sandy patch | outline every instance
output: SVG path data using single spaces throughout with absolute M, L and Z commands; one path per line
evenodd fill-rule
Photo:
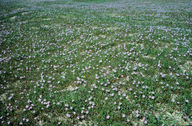
M 165 48 L 167 49 L 170 48 L 170 44 L 168 43 L 164 44 L 162 44 L 162 47 L 159 47 L 159 50 L 163 50 L 161 49 Z
M 142 44 L 136 44 L 136 46 L 140 46 L 143 50 L 144 49 L 144 45 Z
M 94 31 L 94 29 L 98 29 L 102 27 L 92 26 L 91 27 Z
M 69 91 L 73 91 L 79 88 L 77 87 L 72 87 L 70 84 L 66 89 L 60 90 L 60 92 Z
M 64 19 L 67 19 L 72 18 L 76 19 L 74 15 L 61 15 L 60 17 Z
M 112 39 L 112 36 L 109 36 L 105 39 L 110 40 Z
M 44 18 L 41 20 L 51 20 L 51 18 Z
M 73 91 L 74 89 L 71 85 L 67 87 L 68 92 L 69 91 Z
M 174 100 L 179 96 L 175 94 L 171 94 L 171 99 L 175 99 Z
M 117 30 L 119 28 L 117 27 L 109 27 L 105 29 L 109 30 Z
M 35 30 L 39 29 L 40 28 L 34 27 L 30 27 Z
M 178 109 L 170 108 L 168 105 L 159 103 L 157 104 L 158 108 L 158 109 L 155 114 L 156 118 L 159 118 L 161 116 L 162 118 L 162 115 L 164 119 L 169 120 L 169 121 L 171 125 L 172 124 L 174 123 L 172 122 L 170 122 L 171 120 L 174 121 L 178 121 L 176 122 L 180 125 L 185 125 L 183 124 L 188 125 L 189 125 L 189 122 L 185 122 L 182 117 L 183 117 L 183 113 L 182 112 L 177 110 Z M 168 111 L 171 110 L 175 111 L 172 113 L 172 114 Z M 171 97 L 175 97 L 177 96 L 173 96 Z
M 115 13 L 109 13 L 111 14 L 107 14 L 108 16 L 113 17 L 124 17 L 120 15 L 121 14 Z
M 17 81 L 13 84 L 15 87 L 20 87 L 22 84 L 20 80 L 19 80 Z
M 76 28 L 78 32 L 83 29 L 80 27 L 78 27 Z
M 51 26 L 47 25 L 41 25 L 41 27 L 45 28 L 49 28 Z
M 66 122 L 67 121 L 67 117 L 65 116 L 60 116 L 55 118 L 57 119 L 57 120 L 61 122 Z
M 10 20 L 14 20 L 17 16 L 14 16 L 10 18 Z
M 191 72 L 192 70 L 192 61 L 187 61 L 184 65 L 180 67 L 183 73 L 186 72 Z
M 144 58 L 150 59 L 154 59 L 156 57 L 152 57 L 149 55 L 145 56 L 141 56 Z
M 61 27 L 61 24 L 53 24 L 57 27 Z
M 134 36 L 132 35 L 134 34 L 129 34 L 130 37 Z
M 28 14 L 28 12 L 23 12 L 22 15 Z
M 62 18 L 68 18 L 68 16 L 59 16 Z
M 67 117 L 63 115 L 61 116 L 53 117 L 53 114 L 51 113 L 42 113 L 42 115 L 48 117 L 50 120 L 55 121 L 66 122 L 67 121 Z M 39 126 L 43 126 L 47 125 L 47 122 L 45 122 L 42 120 L 41 120 L 36 124 Z M 39 119 L 39 116 L 35 117 Z
M 77 45 L 81 43 L 78 38 L 77 40 L 73 41 L 73 44 L 71 45 Z
M 87 123 L 84 119 L 83 121 L 78 123 L 79 126 L 89 126 L 93 125 L 92 121 L 89 121 Z
M 4 102 L 7 98 L 7 93 L 4 93 L 0 95 L 0 101 Z
M 128 34 L 126 33 L 125 32 L 124 37 L 130 36 L 128 37 L 134 37 L 132 36 L 139 34 L 137 33 L 132 33 Z
M 100 37 L 105 38 L 106 38 L 106 35 L 99 35 Z
M 45 124 L 46 123 L 42 120 L 41 120 L 36 124 L 39 126 L 44 126 Z

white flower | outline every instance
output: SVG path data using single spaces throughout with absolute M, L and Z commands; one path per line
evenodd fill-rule
M 141 116 L 139 115 L 141 114 L 136 114 L 137 117 Z
M 159 59 L 158 63 L 158 67 L 161 67 L 161 61 Z
M 113 71 L 113 72 L 117 72 L 114 68 Z
M 110 95 L 110 96 L 114 96 L 114 93 L 113 93 L 111 94 Z
M 109 119 L 111 117 L 109 115 L 105 118 Z
M 67 113 L 66 116 L 69 117 L 71 116 Z
M 91 97 L 87 100 L 91 100 L 92 99 L 92 95 Z
M 48 108 L 50 105 L 49 104 L 45 107 Z

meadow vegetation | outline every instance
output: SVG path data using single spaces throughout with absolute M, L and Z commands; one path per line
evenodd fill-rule
M 0 0 L 0 111 L 0 125 L 37 125 L 41 126 L 62 125 L 95 125 L 100 126 L 115 125 L 119 125 L 123 126 L 128 125 L 192 125 L 192 26 L 192 0 Z

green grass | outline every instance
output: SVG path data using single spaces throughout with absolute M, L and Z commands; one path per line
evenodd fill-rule
M 36 0 L 28 1 L 21 0 L 13 1 L 0 0 L 0 58 L 1 62 L 0 67 L 0 125 L 89 125 L 155 125 L 192 125 L 192 120 L 192 46 L 191 11 L 191 1 L 187 0 L 151 0 L 145 1 L 133 0 L 129 1 L 123 0 L 116 1 L 104 0 L 68 0 L 40 1 Z

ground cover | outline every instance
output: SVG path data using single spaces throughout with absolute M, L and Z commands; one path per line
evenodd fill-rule
M 97 0 L 16 0 L 0 0 L 0 62 L 0 121 L 1 125 L 107 125 L 192 125 L 192 39 L 191 37 L 192 31 L 191 27 L 192 23 L 192 2 L 189 0 L 151 0 L 144 1 L 134 0 L 123 0 L 115 1 L 105 0 L 101 1 Z

